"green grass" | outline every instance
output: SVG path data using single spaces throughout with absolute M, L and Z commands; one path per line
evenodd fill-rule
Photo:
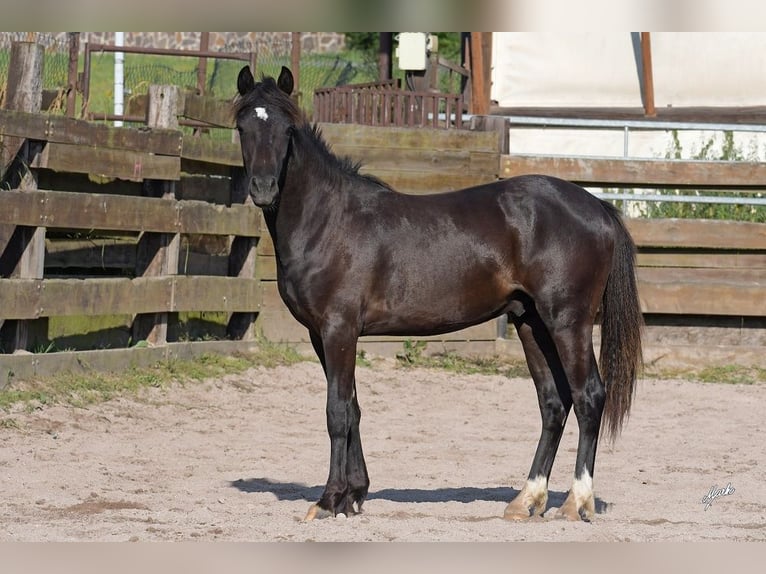
M 21 403 L 28 410 L 54 404 L 64 404 L 79 407 L 101 402 L 123 395 L 134 396 L 145 388 L 162 388 L 175 383 L 196 382 L 229 374 L 241 373 L 251 367 L 260 366 L 271 368 L 281 365 L 290 365 L 307 360 L 292 347 L 260 340 L 257 352 L 250 354 L 232 355 L 204 354 L 190 360 L 177 360 L 163 361 L 147 368 L 132 368 L 122 372 L 89 372 L 84 374 L 67 372 L 35 381 L 12 383 L 0 392 L 0 411 L 7 411 Z M 7 423 L 0 421 L 0 426 Z
M 501 375 L 509 377 L 529 377 L 529 371 L 525 362 L 508 360 L 495 356 L 465 356 L 449 351 L 441 353 L 426 355 L 427 345 L 426 341 L 414 341 L 407 339 L 403 344 L 403 350 L 395 356 L 400 365 L 406 368 L 417 367 L 441 369 L 458 374 L 470 374 Z
M 368 82 L 376 79 L 377 71 L 376 62 L 367 62 L 362 54 L 352 51 L 337 54 L 304 54 L 300 63 L 300 102 L 302 107 L 310 112 L 313 102 L 313 93 L 316 88 L 335 84 Z M 125 54 L 125 100 L 126 110 L 130 98 L 147 92 L 150 84 L 170 84 L 179 86 L 184 90 L 195 90 L 197 86 L 197 72 L 199 59 L 192 57 L 133 54 Z M 112 113 L 114 97 L 114 53 L 92 54 L 88 109 L 95 113 Z M 205 90 L 206 94 L 221 99 L 232 99 L 236 94 L 236 82 L 239 71 L 245 62 L 238 60 L 208 59 Z M 277 77 L 283 65 L 291 66 L 290 53 L 280 54 L 259 54 L 256 65 L 256 77 L 260 78 L 262 74 Z
M 701 369 L 647 369 L 644 376 L 662 379 L 682 379 L 706 383 L 725 384 L 753 384 L 766 383 L 766 368 L 754 366 L 749 367 L 737 365 L 722 365 L 699 368 Z

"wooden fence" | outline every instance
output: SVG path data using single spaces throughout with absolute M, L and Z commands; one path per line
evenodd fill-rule
M 258 330 L 270 339 L 308 348 L 307 333 L 289 314 L 277 295 L 274 252 L 259 211 L 244 194 L 240 148 L 233 139 L 212 139 L 178 129 L 177 118 L 191 118 L 206 125 L 232 127 L 228 103 L 186 94 L 171 86 L 152 86 L 148 97 L 135 103 L 150 127 L 119 128 L 26 109 L 9 85 L 6 109 L 0 111 L 0 135 L 4 149 L 0 193 L 0 387 L 12 376 L 27 377 L 85 364 L 115 368 L 163 356 L 176 356 L 213 348 L 221 351 L 251 347 Z M 766 345 L 766 228 L 764 224 L 683 220 L 629 220 L 629 226 L 639 246 L 639 290 L 648 323 L 660 329 L 647 358 L 659 357 L 672 346 L 689 349 L 688 359 L 757 363 Z M 587 165 L 569 173 L 549 157 L 545 169 L 532 169 L 528 159 L 509 156 L 506 123 L 502 118 L 474 117 L 469 130 L 441 130 L 322 124 L 323 133 L 335 151 L 363 162 L 364 168 L 407 193 L 430 193 L 484 183 L 519 172 L 544 171 L 587 184 L 595 179 Z M 105 328 L 93 348 L 113 345 L 120 350 L 25 354 L 12 351 L 42 351 L 49 344 L 49 321 L 61 317 L 127 316 L 120 343 L 109 342 Z M 493 321 L 456 333 L 431 338 L 430 350 L 455 349 L 464 352 L 521 354 L 502 322 Z M 596 182 L 664 180 L 647 163 L 638 173 L 627 163 Z M 686 184 L 707 184 L 711 175 L 719 172 L 722 184 L 730 173 L 711 164 L 686 172 Z M 361 347 L 389 354 L 402 348 L 401 337 L 365 338 Z M 673 330 L 692 324 L 712 329 L 718 339 L 713 346 Z M 186 315 L 201 323 L 202 334 L 188 336 L 179 326 Z M 766 187 L 762 172 L 755 168 L 743 186 Z M 224 343 L 193 339 L 227 338 Z M 138 341 L 147 341 L 148 348 L 134 348 Z
M 407 91 L 401 90 L 393 80 L 385 83 L 373 83 L 323 88 L 315 90 L 313 104 L 315 121 L 326 123 L 345 123 L 377 126 L 414 127 L 424 127 L 448 129 L 459 129 L 463 127 L 463 110 L 464 104 L 462 94 Z

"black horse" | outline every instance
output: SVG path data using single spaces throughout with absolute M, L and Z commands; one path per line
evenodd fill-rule
M 261 208 L 275 247 L 279 293 L 296 319 L 306 327 L 327 379 L 327 427 L 331 443 L 329 476 L 321 499 L 311 507 L 306 518 L 359 512 L 368 493 L 369 481 L 360 438 L 360 412 L 355 383 L 356 340 L 365 335 L 427 336 L 456 330 L 507 314 L 517 330 L 537 392 L 542 419 L 541 436 L 525 486 L 504 511 L 507 519 L 523 519 L 546 511 L 549 475 L 570 409 L 573 405 L 580 430 L 573 485 L 558 514 L 573 520 L 589 519 L 595 512 L 592 478 L 603 413 L 605 433 L 614 439 L 629 412 L 641 359 L 641 315 L 634 272 L 635 248 L 616 208 L 570 182 L 539 175 L 523 176 L 452 192 L 418 196 L 399 193 L 378 179 L 358 173 L 358 165 L 336 156 L 289 96 L 293 88 L 293 74 L 284 67 L 276 81 L 268 76 L 257 83 L 247 65 L 239 74 L 235 114 L 252 200 Z M 600 309 L 601 317 L 600 374 L 594 354 L 591 331 Z

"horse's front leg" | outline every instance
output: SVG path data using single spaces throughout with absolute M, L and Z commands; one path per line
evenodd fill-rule
M 354 374 L 355 368 L 357 335 L 343 332 L 349 329 L 333 329 L 318 337 L 311 336 L 324 368 L 327 380 L 327 401 L 326 405 L 327 427 L 330 440 L 330 469 L 325 489 L 319 501 L 309 509 L 306 520 L 341 514 L 348 515 L 360 510 L 368 491 L 369 481 L 360 441 L 359 424 L 361 414 L 356 395 Z

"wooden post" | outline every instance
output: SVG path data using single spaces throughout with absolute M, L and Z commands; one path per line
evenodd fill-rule
M 393 32 L 381 32 L 379 36 L 378 63 L 379 73 L 379 79 L 381 82 L 389 80 L 392 78 L 392 63 L 393 41 Z
M 233 277 L 246 278 L 255 278 L 257 266 L 257 243 L 256 238 L 235 236 L 232 241 L 230 250 L 228 275 Z M 258 313 L 254 312 L 235 312 L 231 314 L 227 326 L 227 336 L 236 340 L 254 340 L 256 336 L 256 320 Z M 244 204 L 250 202 L 245 169 L 241 167 L 231 167 L 231 182 L 230 187 L 232 204 Z
M 75 117 L 76 113 L 76 98 L 78 79 L 78 64 L 80 41 L 80 32 L 67 32 L 69 43 L 69 55 L 68 78 L 66 105 L 66 115 L 69 117 Z
M 199 95 L 204 95 L 206 86 L 207 64 L 207 57 L 200 57 L 198 66 L 197 87 L 197 91 Z M 199 51 L 209 51 L 210 32 L 201 32 Z
M 136 276 L 148 277 L 177 275 L 180 249 L 180 234 L 142 232 L 138 243 Z M 151 128 L 178 128 L 178 115 L 183 106 L 180 87 L 168 85 L 150 85 L 149 90 L 149 102 L 147 116 L 147 125 Z M 170 322 L 177 321 L 177 313 L 167 312 L 140 314 L 135 317 L 132 330 L 134 343 L 143 340 L 152 345 L 164 345 L 168 340 L 168 326 Z M 176 185 L 174 181 L 144 180 L 143 195 L 168 199 L 176 199 Z
M 41 111 L 42 97 L 42 84 L 44 61 L 44 46 L 29 42 L 12 43 L 8 73 L 7 90 L 4 109 L 36 113 Z M 24 279 L 43 279 L 45 248 L 45 227 L 4 226 L 0 233 L 0 258 L 2 265 L 0 276 Z M 46 142 L 27 140 L 22 138 L 4 137 L 0 164 L 3 186 L 24 191 L 37 190 L 37 173 L 31 166 L 33 160 L 42 150 Z M 7 352 L 27 349 L 36 342 L 41 342 L 47 338 L 47 319 L 7 321 L 2 326 L 2 347 Z
M 471 32 L 470 40 L 471 78 L 471 113 L 478 115 L 485 115 L 489 113 L 490 103 L 490 76 L 489 72 L 491 68 L 491 33 L 485 32 Z
M 294 83 L 293 96 L 300 105 L 302 100 L 300 76 L 301 41 L 301 32 L 293 32 L 291 35 L 291 69 L 294 79 Z
M 649 32 L 641 32 L 641 52 L 642 58 L 643 100 L 646 117 L 656 117 L 656 112 L 654 99 L 653 76 L 651 46 Z
M 510 119 L 499 116 L 473 116 L 471 119 L 470 129 L 474 131 L 480 131 L 489 132 L 494 131 L 497 135 L 497 146 L 498 162 L 497 160 L 498 172 L 500 169 L 500 156 L 509 154 L 510 148 Z M 497 318 L 496 323 L 496 331 L 498 339 L 503 339 L 507 337 L 508 325 L 508 317 L 504 314 Z M 503 173 L 497 173 L 498 178 L 504 178 Z

